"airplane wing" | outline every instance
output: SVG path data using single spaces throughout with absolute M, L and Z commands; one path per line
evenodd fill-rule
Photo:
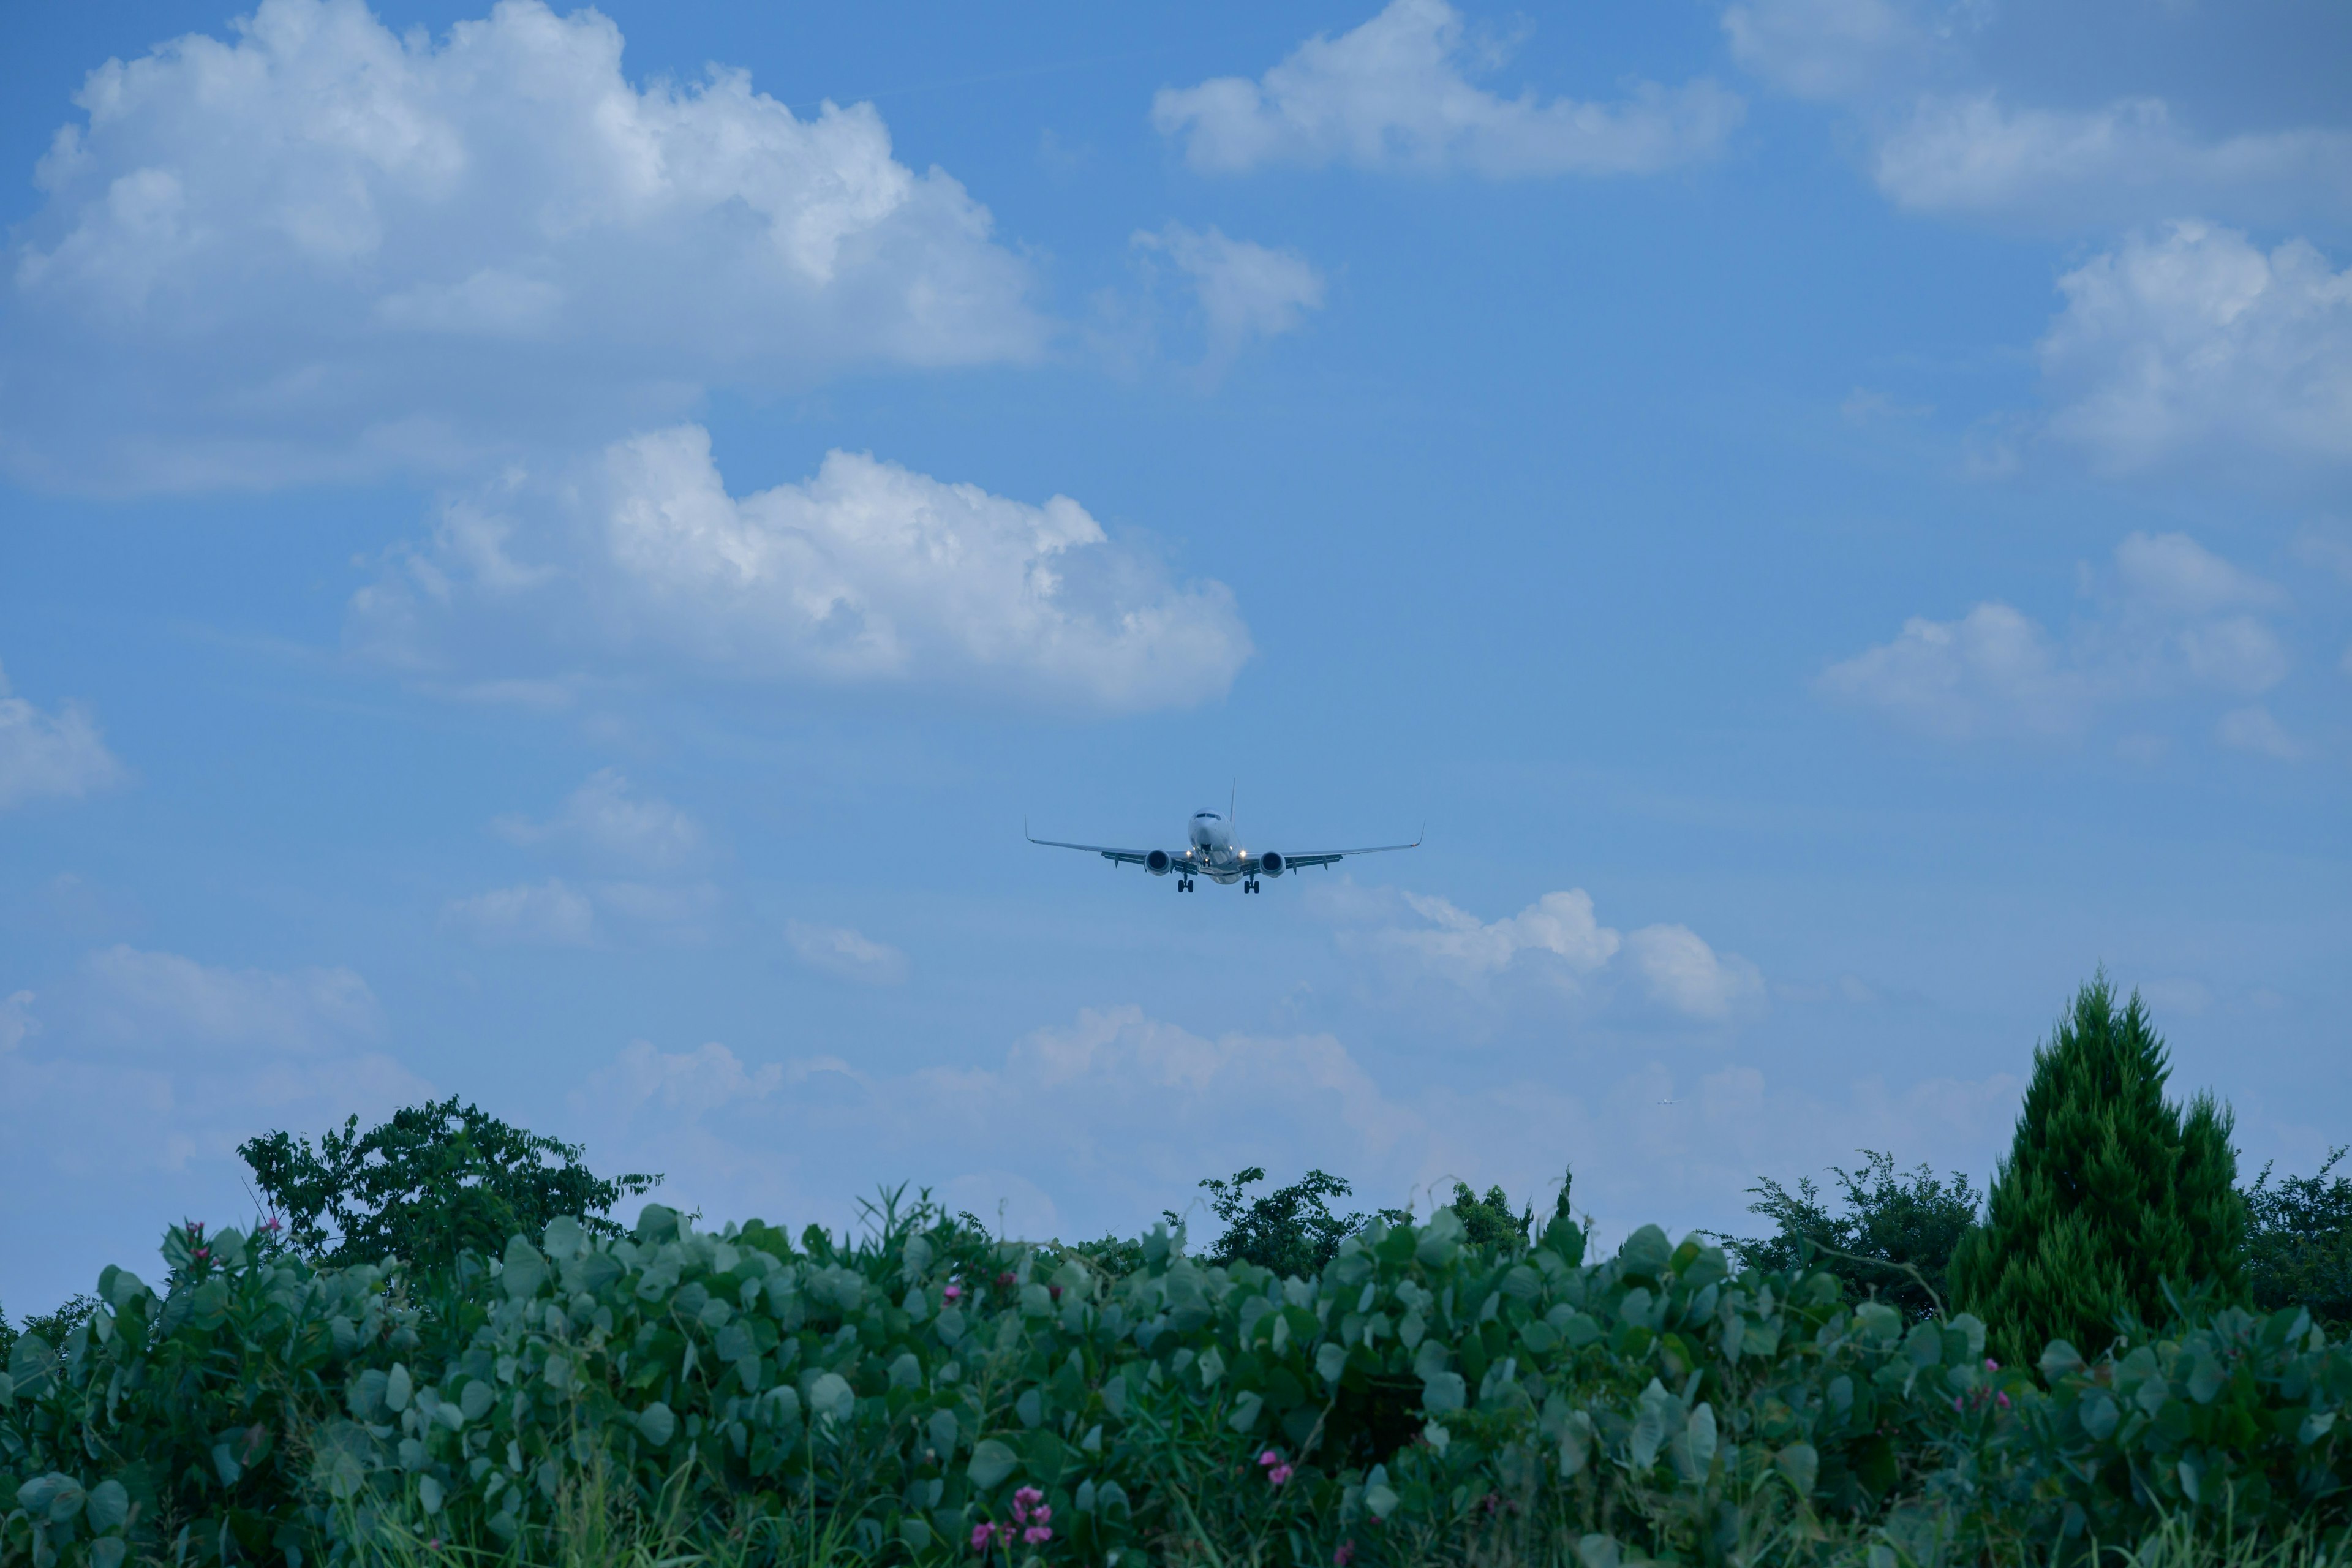
M 1038 839 L 1026 834 L 1024 828 L 1024 836 L 1030 842 L 1040 846 L 1064 847 L 1097 854 L 1116 863 L 1148 865 L 1154 851 L 1137 849 L 1127 849 Z M 1170 857 L 1171 860 L 1181 861 L 1184 858 L 1181 854 Z
M 1331 851 L 1297 852 L 1279 851 L 1282 868 L 1287 870 L 1320 866 L 1325 867 L 1351 856 L 1416 848 L 1423 842 L 1421 837 L 1410 843 L 1388 846 L 1369 847 Z M 1245 858 L 1243 864 L 1246 870 L 1255 874 L 1262 868 L 1263 855 Z

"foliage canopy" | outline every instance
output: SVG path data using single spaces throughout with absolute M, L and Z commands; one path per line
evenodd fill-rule
M 1771 1270 L 1816 1266 L 1836 1276 L 1856 1298 L 1874 1295 L 1901 1310 L 1914 1322 L 1950 1307 L 1947 1272 L 1956 1244 L 1977 1218 L 1984 1196 L 1961 1172 L 1939 1179 L 1925 1163 L 1907 1173 L 1897 1173 L 1892 1153 L 1864 1150 L 1860 1170 L 1832 1167 L 1845 1208 L 1833 1214 L 1812 1179 L 1801 1177 L 1794 1191 L 1768 1177 L 1748 1190 L 1759 1199 L 1748 1209 L 1776 1224 L 1776 1233 L 1766 1239 L 1728 1239 L 1743 1261 Z
M 606 1215 L 620 1200 L 649 1191 L 661 1178 L 646 1173 L 600 1178 L 583 1163 L 583 1147 L 519 1129 L 453 1097 L 444 1101 L 401 1109 L 387 1122 L 362 1133 L 356 1116 L 320 1137 L 318 1146 L 281 1131 L 248 1141 L 238 1148 L 272 1210 L 284 1216 L 286 1241 L 306 1256 L 341 1266 L 397 1257 L 423 1268 L 448 1266 L 464 1252 L 494 1253 L 514 1234 L 537 1234 L 559 1215 L 578 1218 L 593 1233 L 616 1234 Z

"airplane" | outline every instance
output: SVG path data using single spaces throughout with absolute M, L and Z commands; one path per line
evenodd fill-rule
M 1187 826 L 1188 847 L 1181 851 L 1130 849 L 1036 839 L 1024 829 L 1024 836 L 1033 844 L 1093 852 L 1115 863 L 1140 865 L 1156 876 L 1178 875 L 1178 891 L 1190 892 L 1196 877 L 1204 877 L 1223 886 L 1240 882 L 1245 894 L 1259 892 L 1259 877 L 1279 877 L 1288 870 L 1329 865 L 1349 856 L 1419 847 L 1422 838 L 1404 844 L 1329 851 L 1287 852 L 1266 850 L 1254 854 L 1235 844 L 1231 804 L 1223 816 L 1209 809 L 1195 813 Z

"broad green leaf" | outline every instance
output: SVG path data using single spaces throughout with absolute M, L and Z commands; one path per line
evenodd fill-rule
M 1465 1406 L 1467 1394 L 1465 1379 L 1460 1373 L 1449 1371 L 1428 1373 L 1423 1379 L 1423 1407 L 1433 1415 L 1441 1415 L 1461 1410 Z
M 510 1237 L 505 1248 L 500 1283 L 509 1300 L 525 1300 L 536 1295 L 547 1278 L 546 1262 L 522 1236 Z
M 636 1417 L 636 1428 L 647 1442 L 656 1447 L 666 1447 L 674 1436 L 677 1428 L 677 1418 L 667 1404 L 657 1401 L 647 1405 Z
M 992 1489 L 1016 1468 L 1018 1460 L 1013 1449 L 1005 1444 L 994 1438 L 986 1438 L 975 1445 L 967 1471 L 974 1485 L 984 1492 Z
M 852 1385 L 837 1373 L 825 1373 L 814 1380 L 810 1388 L 809 1400 L 811 1409 L 817 1417 L 845 1426 L 854 1415 L 856 1397 Z
M 87 1505 L 89 1517 L 92 1531 L 101 1533 L 120 1528 L 127 1520 L 130 1502 L 128 1492 L 120 1481 L 110 1479 L 89 1489 Z
M 1791 1443 L 1781 1448 L 1774 1458 L 1775 1467 L 1801 1497 L 1811 1498 L 1815 1486 L 1819 1470 L 1819 1454 L 1810 1443 Z

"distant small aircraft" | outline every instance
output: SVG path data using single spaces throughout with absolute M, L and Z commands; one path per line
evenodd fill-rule
M 1195 877 L 1204 877 L 1224 886 L 1239 881 L 1246 893 L 1259 892 L 1259 876 L 1278 877 L 1287 870 L 1329 865 L 1349 856 L 1414 848 L 1422 842 L 1349 849 L 1304 852 L 1261 851 L 1254 854 L 1234 843 L 1232 805 L 1223 816 L 1208 809 L 1194 814 L 1188 826 L 1189 847 L 1182 850 L 1129 849 L 1037 839 L 1024 830 L 1030 843 L 1096 853 L 1113 862 L 1140 865 L 1156 876 L 1178 875 L 1178 890 L 1191 892 Z

